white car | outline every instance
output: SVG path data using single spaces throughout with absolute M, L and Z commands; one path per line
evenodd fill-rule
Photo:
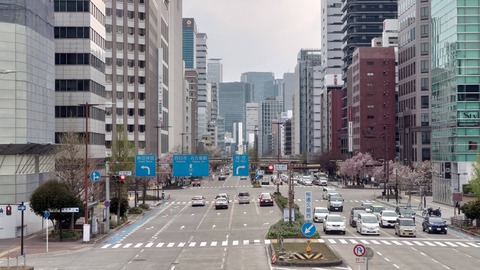
M 375 214 L 369 213 L 359 213 L 357 217 L 356 225 L 356 231 L 361 234 L 370 234 L 379 235 L 380 233 L 380 229 L 379 222 Z
M 391 210 L 382 210 L 379 215 L 379 223 L 380 227 L 384 228 L 385 227 L 392 227 L 392 229 L 395 225 L 396 220 L 398 217 L 397 213 L 395 211 Z
M 197 195 L 192 197 L 192 206 L 205 206 L 205 197 L 204 197 L 200 195 Z
M 325 218 L 329 213 L 329 210 L 325 207 L 315 207 L 314 210 L 314 214 L 313 221 L 316 222 L 323 222 Z
M 331 232 L 339 232 L 343 234 L 345 234 L 346 230 L 346 224 L 345 219 L 344 217 L 337 214 L 330 214 L 325 217 L 323 224 L 323 231 L 327 234 Z

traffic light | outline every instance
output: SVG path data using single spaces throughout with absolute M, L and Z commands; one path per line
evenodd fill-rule
M 269 165 L 268 168 L 269 171 L 273 172 L 274 168 L 274 166 L 273 165 Z
M 126 180 L 126 176 L 124 174 L 120 174 L 122 175 L 119 175 L 119 180 L 123 182 Z
M 6 208 L 6 215 L 9 216 L 12 214 L 12 207 L 9 205 L 7 205 Z
M 274 168 L 274 166 L 272 165 L 267 165 L 269 166 L 265 166 L 265 171 L 263 172 L 267 175 L 269 175 L 273 174 Z

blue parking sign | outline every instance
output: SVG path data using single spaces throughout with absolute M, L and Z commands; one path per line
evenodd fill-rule
M 234 154 L 233 157 L 233 175 L 236 176 L 248 176 L 249 168 L 249 156 L 245 154 Z

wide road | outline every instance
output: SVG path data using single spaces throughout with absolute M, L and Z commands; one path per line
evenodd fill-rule
M 274 192 L 273 187 L 257 188 L 252 188 L 249 181 L 241 180 L 237 177 L 229 176 L 226 181 L 210 180 L 203 180 L 201 187 L 189 188 L 178 190 L 166 191 L 170 199 L 133 224 L 123 230 L 112 235 L 103 242 L 96 245 L 90 249 L 69 254 L 55 255 L 33 255 L 29 257 L 29 265 L 34 265 L 36 270 L 43 269 L 166 269 L 170 270 L 191 269 L 269 269 L 270 265 L 266 255 L 266 245 L 270 242 L 264 239 L 269 227 L 283 217 L 278 207 L 259 207 L 258 198 L 261 192 Z M 229 209 L 216 210 L 213 202 L 215 197 L 219 193 L 227 193 L 230 197 Z M 251 203 L 239 205 L 236 201 L 236 196 L 241 191 L 248 191 L 251 195 Z M 191 201 L 192 195 L 202 195 L 206 197 L 206 207 L 192 207 Z

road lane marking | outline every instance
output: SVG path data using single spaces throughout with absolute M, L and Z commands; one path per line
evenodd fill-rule
M 232 244 L 234 246 L 238 245 L 239 243 L 239 241 L 238 240 L 234 240 Z
M 428 241 L 424 241 L 422 242 L 430 246 L 436 246 L 434 244 Z
M 357 244 L 359 243 L 355 240 L 351 239 L 348 240 L 353 244 Z
M 180 242 L 177 247 L 184 247 L 185 243 L 186 242 Z
M 445 247 L 446 245 L 440 242 L 436 241 L 434 243 L 442 247 Z
M 243 245 L 249 245 L 249 240 L 243 240 Z
M 145 247 L 148 248 L 152 246 L 153 246 L 154 243 L 152 242 L 148 243 L 147 244 Z
M 207 242 L 201 242 L 200 245 L 200 247 L 205 247 L 207 244 Z
M 132 244 L 133 243 L 129 243 L 127 244 L 126 244 L 122 247 L 125 248 L 129 248 Z
M 222 246 L 227 246 L 228 245 L 228 241 L 222 241 Z
M 142 246 L 143 244 L 144 243 L 139 243 L 135 245 L 134 248 L 138 248 Z
M 190 242 L 189 245 L 189 247 L 194 247 L 196 244 L 196 242 Z
M 369 244 L 370 243 L 366 240 L 360 240 L 361 242 L 365 244 Z
M 382 240 L 380 241 L 387 245 L 391 245 L 391 243 L 385 240 Z
M 467 244 L 474 247 L 480 247 L 480 246 L 474 243 L 472 243 L 468 242 Z
M 160 243 L 155 246 L 157 247 L 161 247 L 165 244 L 164 243 Z
M 381 244 L 376 240 L 371 240 L 372 243 L 377 244 Z
M 323 239 L 318 239 L 318 242 L 321 243 L 325 243 L 325 240 Z
M 449 242 L 445 242 L 446 244 L 451 246 L 454 247 L 459 247 L 453 243 Z
M 338 240 L 343 244 L 347 244 L 348 242 L 346 240 L 342 239 Z
M 418 241 L 414 241 L 412 242 L 419 246 L 426 246 L 424 244 Z
M 255 245 L 260 244 L 260 240 L 254 240 L 254 243 Z
M 409 241 L 402 241 L 403 243 L 409 246 L 413 246 L 413 244 Z
M 211 245 L 209 246 L 217 246 L 217 242 L 215 241 L 211 242 Z
M 107 248 L 112 244 L 107 244 L 101 247 L 102 249 Z
M 399 242 L 394 240 L 395 241 L 391 241 L 395 244 L 400 246 L 403 244 Z
M 328 240 L 330 243 L 334 244 L 337 242 L 333 239 L 328 239 Z
M 167 246 L 168 247 L 172 247 L 176 244 L 174 242 L 170 242 Z
M 267 239 L 265 240 L 265 244 L 268 244 L 266 245 L 271 244 L 271 240 L 270 239 Z
M 111 248 L 117 248 L 121 246 L 123 244 L 116 244 Z
M 460 242 L 457 242 L 455 243 L 463 247 L 469 247 L 469 246 L 465 244 Z
M 400 269 L 400 267 L 398 265 L 394 264 L 393 265 L 394 267 L 398 269 Z

